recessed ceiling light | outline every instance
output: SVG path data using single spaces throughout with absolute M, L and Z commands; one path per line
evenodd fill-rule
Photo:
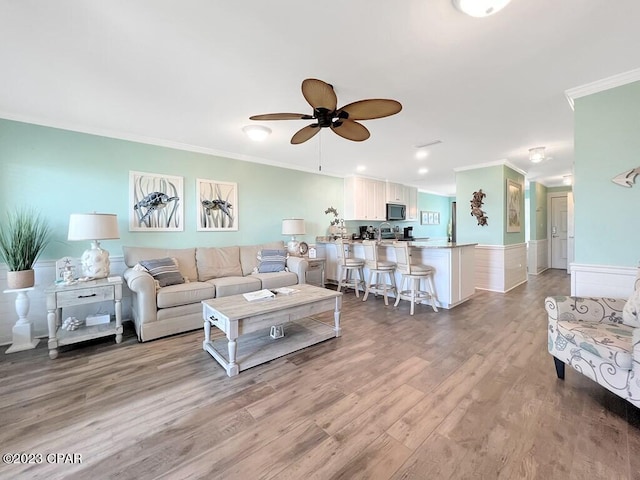
M 485 17 L 493 14 L 504 8 L 511 0 L 452 0 L 454 6 L 460 11 L 468 15 L 475 17 Z
M 416 152 L 415 157 L 418 159 L 423 159 L 427 157 L 428 155 L 428 151 L 424 149 L 421 149 Z
M 545 158 L 545 147 L 537 147 L 529 149 L 529 158 L 532 163 L 538 163 L 542 162 Z
M 565 175 L 567 176 L 563 176 L 563 184 L 566 185 L 572 185 L 572 175 Z
M 366 166 L 364 165 L 358 165 L 356 168 L 356 169 L 358 172 L 362 172 L 366 170 Z
M 262 141 L 266 139 L 270 135 L 272 131 L 267 127 L 259 125 L 250 125 L 243 127 L 243 131 L 251 140 L 258 141 Z
M 427 173 L 428 173 L 428 168 L 424 167 L 423 167 L 418 170 L 419 175 L 420 174 L 423 175 Z

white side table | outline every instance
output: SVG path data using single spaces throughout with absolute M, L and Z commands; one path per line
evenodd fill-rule
M 39 339 L 33 339 L 33 325 L 27 318 L 29 313 L 30 303 L 27 292 L 34 290 L 34 287 L 19 289 L 9 289 L 2 291 L 5 293 L 16 293 L 15 308 L 18 315 L 18 319 L 12 330 L 13 336 L 13 340 L 12 345 L 4 352 L 7 354 L 35 348 L 39 342 Z

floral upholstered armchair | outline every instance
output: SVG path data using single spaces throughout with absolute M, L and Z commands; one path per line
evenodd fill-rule
M 558 378 L 564 379 L 564 368 L 567 364 L 634 405 L 640 408 L 640 268 L 639 270 L 634 292 L 629 299 L 594 298 L 555 296 L 546 298 L 545 307 L 548 314 L 548 350 L 553 355 Z

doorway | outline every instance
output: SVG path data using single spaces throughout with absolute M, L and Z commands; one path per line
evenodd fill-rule
M 550 201 L 549 232 L 551 237 L 550 246 L 550 267 L 558 269 L 567 269 L 568 265 L 568 246 L 567 242 L 568 238 L 568 201 L 566 193 L 560 196 L 554 196 L 550 197 Z

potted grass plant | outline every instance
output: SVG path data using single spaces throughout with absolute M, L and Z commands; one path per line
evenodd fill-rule
M 33 266 L 36 261 L 50 240 L 50 230 L 48 222 L 38 213 L 34 209 L 22 208 L 7 213 L 5 221 L 0 223 L 0 258 L 7 266 L 7 283 L 9 289 L 29 288 L 35 285 L 35 279 Z

